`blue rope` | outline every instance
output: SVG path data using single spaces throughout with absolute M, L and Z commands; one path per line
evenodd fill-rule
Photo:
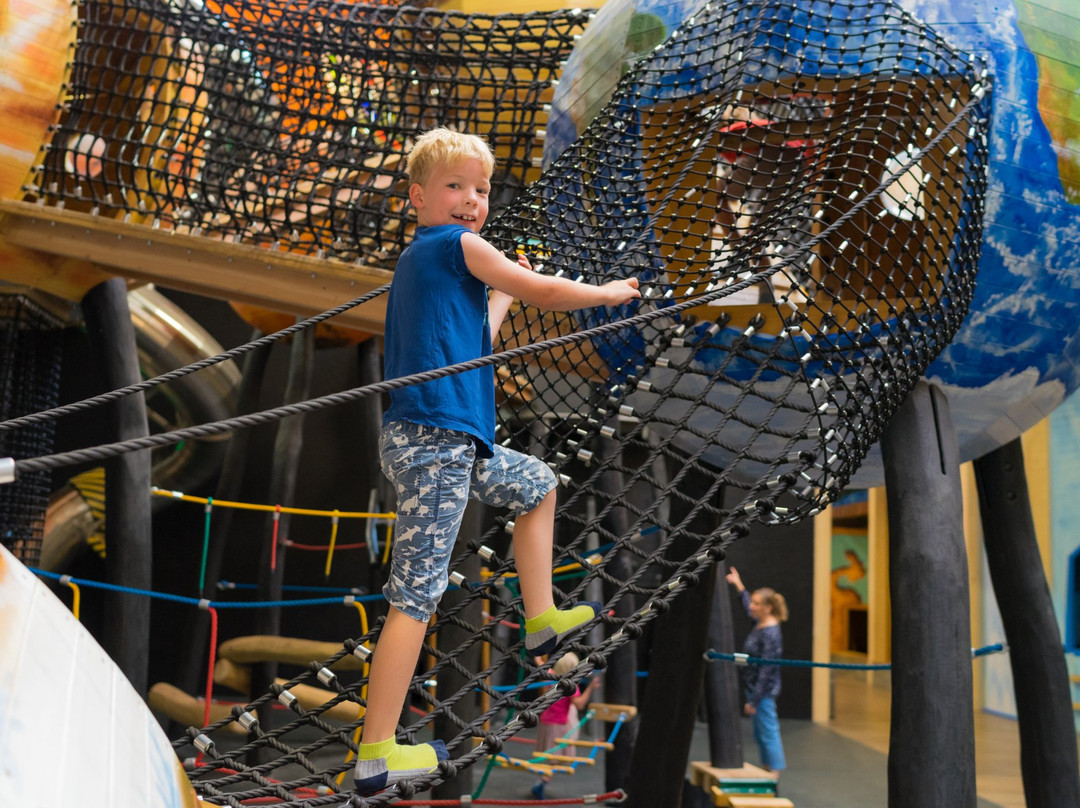
M 768 659 L 739 654 L 723 653 L 709 650 L 704 655 L 707 660 L 731 661 L 741 666 L 750 665 L 771 666 L 811 667 L 846 670 L 891 670 L 891 663 L 875 664 L 837 663 L 816 662 L 805 660 Z M 987 655 L 1007 651 L 1006 646 L 1002 643 L 996 643 L 977 649 L 972 649 L 972 657 L 976 658 Z
M 225 609 L 309 606 L 378 601 L 386 598 L 381 594 L 356 595 L 354 589 L 292 585 L 282 587 L 287 591 L 334 591 L 341 592 L 342 596 L 331 597 L 269 601 L 214 601 L 122 586 L 113 584 L 68 576 L 62 574 L 31 567 L 30 571 L 40 577 L 59 581 L 61 578 L 84 587 L 113 591 L 208 608 Z M 228 581 L 221 581 L 218 585 L 219 589 L 234 590 L 253 590 L 257 588 L 256 584 L 233 583 Z M 450 584 L 448 591 L 461 588 Z
M 207 608 L 223 609 L 306 606 L 326 605 L 350 603 L 357 599 L 352 596 L 299 599 L 274 601 L 256 601 L 240 602 L 214 601 L 151 591 L 77 578 L 35 568 L 30 568 L 31 572 L 41 577 L 59 581 L 61 578 L 84 587 L 101 589 L 191 605 Z

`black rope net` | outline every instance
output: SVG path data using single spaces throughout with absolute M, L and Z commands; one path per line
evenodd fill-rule
M 987 159 L 989 87 L 985 69 L 890 2 L 747 0 L 706 4 L 661 43 L 642 48 L 569 146 L 538 171 L 552 83 L 590 17 L 577 11 L 493 16 L 329 3 L 95 2 L 83 6 L 83 30 L 65 115 L 28 193 L 42 201 L 222 238 L 390 267 L 410 232 L 401 156 L 417 132 L 441 123 L 488 137 L 500 158 L 494 193 L 503 203 L 484 233 L 502 249 L 527 252 L 536 270 L 590 283 L 631 275 L 641 278 L 644 298 L 620 309 L 551 314 L 524 305 L 513 310 L 501 334 L 499 439 L 545 457 L 562 476 L 556 565 L 579 565 L 580 574 L 558 590 L 560 601 L 602 591 L 606 614 L 572 647 L 583 660 L 573 675 L 539 697 L 529 688 L 547 675 L 524 656 L 519 618 L 506 516 L 487 515 L 488 528 L 459 540 L 454 590 L 443 599 L 410 694 L 423 713 L 402 725 L 400 736 L 418 741 L 440 734 L 455 756 L 435 772 L 356 804 L 380 804 L 414 793 L 491 754 L 579 678 L 604 664 L 755 524 L 789 523 L 814 515 L 838 496 L 913 385 L 956 331 L 967 311 L 975 280 Z M 379 626 L 308 670 L 175 744 L 201 796 L 222 805 L 267 797 L 307 805 L 342 804 L 366 691 L 363 667 Z M 328 691 L 323 703 L 304 706 L 294 692 L 301 683 Z M 267 720 L 275 702 L 290 709 Z M 359 717 L 340 720 L 342 704 Z
M 551 96 L 552 81 L 588 18 L 579 11 L 493 17 L 423 9 L 327 2 L 159 0 L 95 0 L 81 6 L 82 27 L 63 118 L 28 192 L 46 203 L 200 235 L 392 268 L 409 235 L 403 153 L 417 132 L 443 123 L 485 136 L 499 157 L 499 174 L 493 178 L 493 208 L 513 197 L 536 172 L 538 119 Z
M 58 318 L 23 294 L 0 294 L 0 419 L 7 419 L 21 413 L 39 411 L 57 405 L 60 393 L 62 325 Z M 46 469 L 22 475 L 14 482 L 0 487 L 0 542 L 25 565 L 34 566 L 40 563 L 46 515 L 51 490 L 51 473 Z M 26 429 L 0 434 L 0 455 L 7 457 L 37 456 L 53 451 L 56 421 L 45 421 Z

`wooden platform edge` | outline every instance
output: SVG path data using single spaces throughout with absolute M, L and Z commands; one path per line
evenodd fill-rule
M 593 717 L 599 720 L 609 722 L 615 722 L 621 719 L 628 721 L 637 716 L 637 707 L 633 705 L 625 705 L 608 703 L 594 702 L 589 704 L 589 708 L 593 713 Z

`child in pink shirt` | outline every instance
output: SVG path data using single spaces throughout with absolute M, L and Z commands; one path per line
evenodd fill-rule
M 576 736 L 576 731 L 579 720 L 579 711 L 585 708 L 589 701 L 589 697 L 599 680 L 592 678 L 583 692 L 579 687 L 572 696 L 566 696 L 556 701 L 541 713 L 535 748 L 537 752 L 545 752 L 557 745 L 557 738 Z M 557 661 L 552 671 L 557 677 L 562 678 L 579 663 L 579 659 L 573 652 L 569 652 Z M 550 781 L 550 775 L 542 775 L 530 791 L 535 799 L 543 799 L 544 786 Z M 569 746 L 559 753 L 572 756 L 576 754 L 573 746 Z

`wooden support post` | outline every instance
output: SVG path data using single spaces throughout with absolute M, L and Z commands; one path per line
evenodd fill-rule
M 972 808 L 976 805 L 973 700 L 968 581 L 963 529 L 958 447 L 947 399 L 939 389 L 920 380 L 887 427 L 880 442 L 884 461 L 890 536 L 890 584 L 893 607 L 892 642 L 892 717 L 888 771 L 888 805 L 892 808 L 929 808 L 933 806 Z
M 603 697 L 605 701 L 628 705 L 637 705 L 637 641 L 631 640 L 611 654 L 602 678 Z M 630 767 L 637 734 L 638 721 L 632 721 L 621 726 L 614 742 L 614 750 L 605 759 L 605 790 L 611 792 L 625 787 L 630 778 Z M 617 553 L 607 566 L 607 572 L 614 581 L 626 581 L 634 574 L 630 554 L 625 550 Z M 627 509 L 619 507 L 610 511 L 606 518 L 606 528 L 615 535 L 624 536 L 629 533 L 630 525 Z M 621 471 L 610 470 L 601 475 L 600 486 L 605 494 L 613 495 L 622 490 L 625 484 L 625 476 Z M 616 616 L 627 619 L 636 609 L 635 597 L 620 598 L 615 607 Z M 618 450 L 615 441 L 605 438 L 599 443 L 602 457 L 609 457 Z M 618 584 L 604 581 L 604 601 L 614 597 Z M 605 724 L 604 737 L 608 737 L 616 725 L 612 721 Z
M 289 504 L 295 490 L 303 438 L 303 415 L 295 415 L 278 422 L 274 450 L 269 496 L 272 503 Z M 260 599 L 274 601 L 281 600 L 285 561 L 285 549 L 281 542 L 288 534 L 289 515 L 282 512 L 276 531 L 272 514 L 267 517 L 258 570 L 258 592 Z M 314 329 L 304 329 L 291 337 L 289 368 L 284 399 L 286 404 L 306 400 L 309 396 L 314 355 Z M 274 682 L 277 674 L 277 664 L 269 662 L 254 666 L 252 676 L 253 697 L 265 693 Z M 255 633 L 280 635 L 280 608 L 260 608 L 255 619 Z M 273 703 L 268 701 L 259 706 L 258 717 L 263 728 L 272 726 Z M 255 757 L 264 758 L 272 751 L 261 747 Z
M 1022 778 L 1027 806 L 1080 805 L 1080 776 L 1077 769 L 1077 745 L 1068 673 L 1052 600 L 1037 543 L 1025 471 L 1021 440 L 1017 438 L 974 462 L 988 567 L 1010 651 L 1020 737 Z
M 185 625 L 185 632 L 182 647 L 189 651 L 178 663 L 176 684 L 185 692 L 197 692 L 203 682 L 207 663 L 210 622 L 208 612 L 201 610 L 191 610 Z M 214 496 L 215 500 L 234 501 L 240 499 L 251 430 L 242 428 L 230 436 Z M 225 549 L 232 531 L 234 508 L 219 508 L 213 515 L 212 530 L 201 597 L 213 600 L 223 565 Z M 237 401 L 236 414 L 249 414 L 257 409 L 260 390 L 271 351 L 268 346 L 245 355 Z M 256 328 L 251 337 L 252 342 L 263 335 Z M 185 729 L 186 725 L 171 734 L 175 736 Z
M 138 450 L 106 460 L 106 572 L 109 583 L 117 586 L 147 590 L 152 589 L 151 493 L 151 450 Z M 103 392 L 141 382 L 134 330 L 128 305 L 126 284 L 122 279 L 113 278 L 92 288 L 81 301 L 87 328 L 100 369 Z M 144 699 L 147 691 L 151 604 L 145 597 L 110 590 L 105 596 L 106 622 L 102 645 Z M 106 406 L 111 434 L 116 441 L 145 437 L 149 432 L 144 395 L 140 392 L 120 399 Z
M 716 768 L 729 769 L 741 767 L 744 761 L 740 720 L 739 670 L 732 664 L 714 662 L 706 666 L 704 691 L 709 733 L 710 764 Z M 715 579 L 708 638 L 709 648 L 722 653 L 734 653 L 735 645 L 731 601 L 726 580 L 726 564 L 722 561 L 716 565 Z
M 673 600 L 669 612 L 655 620 L 649 676 L 640 708 L 638 739 L 646 742 L 636 743 L 626 788 L 630 808 L 649 808 L 680 805 L 697 709 L 701 695 L 715 572 L 715 565 L 709 565 L 701 580 Z M 677 507 L 685 511 L 677 517 L 673 512 L 671 523 L 678 526 L 685 518 L 692 502 L 694 506 L 709 496 L 707 482 L 702 475 L 691 472 L 683 481 L 685 499 L 680 498 Z M 690 524 L 690 530 L 701 533 L 708 533 L 716 519 L 714 515 L 701 511 Z M 668 556 L 673 560 L 685 558 L 698 549 L 690 539 L 682 539 Z

